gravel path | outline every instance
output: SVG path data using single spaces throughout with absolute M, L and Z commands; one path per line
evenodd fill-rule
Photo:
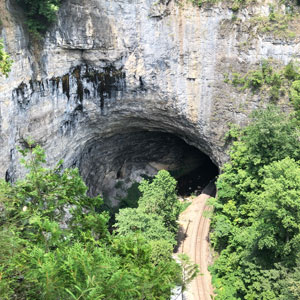
M 200 266 L 200 274 L 191 284 L 185 294 L 187 300 L 212 300 L 213 290 L 211 283 L 211 276 L 207 269 L 209 261 L 209 240 L 208 236 L 209 232 L 210 220 L 203 216 L 203 212 L 211 210 L 210 206 L 206 206 L 206 202 L 215 192 L 215 186 L 211 182 L 204 190 L 201 195 L 195 198 L 192 203 L 180 216 L 179 220 L 183 234 L 183 239 L 178 249 L 177 253 L 185 253 L 189 255 L 192 260 Z

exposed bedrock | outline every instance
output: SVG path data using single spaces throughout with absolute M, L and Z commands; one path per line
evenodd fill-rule
M 0 77 L 0 177 L 13 180 L 25 173 L 18 163 L 19 155 L 16 149 L 28 136 L 40 143 L 46 150 L 50 166 L 62 158 L 65 166 L 78 166 L 93 192 L 98 192 L 100 186 L 106 185 L 112 169 L 115 177 L 131 168 L 141 168 L 127 162 L 139 160 L 147 169 L 152 161 L 164 165 L 164 157 L 169 155 L 159 149 L 167 149 L 168 142 L 164 143 L 164 134 L 175 143 L 176 138 L 198 149 L 209 157 L 217 166 L 221 166 L 227 159 L 224 136 L 230 123 L 244 124 L 253 109 L 264 104 L 258 96 L 238 91 L 224 83 L 224 73 L 234 70 L 244 71 L 259 64 L 263 58 L 272 57 L 285 65 L 290 59 L 299 57 L 299 40 L 287 41 L 249 34 L 248 29 L 227 26 L 233 12 L 222 5 L 212 8 L 197 8 L 188 1 L 180 5 L 174 0 L 165 1 L 147 0 L 66 0 L 60 10 L 57 22 L 50 28 L 42 45 L 38 46 L 31 42 L 23 25 L 23 17 L 14 0 L 3 0 L 0 5 L 3 25 L 1 32 L 7 49 L 15 62 L 8 78 Z M 255 10 L 266 14 L 268 5 L 263 3 L 259 7 L 240 10 L 239 17 L 246 21 Z M 247 50 L 240 47 L 242 41 L 248 41 Z M 154 147 L 148 147 L 151 140 L 155 140 Z M 141 150 L 144 156 L 143 160 L 138 154 Z

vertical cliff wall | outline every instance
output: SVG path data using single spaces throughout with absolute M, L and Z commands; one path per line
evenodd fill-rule
M 17 145 L 21 145 L 24 139 L 31 137 L 43 145 L 47 152 L 50 165 L 63 157 L 66 166 L 80 165 L 84 156 L 102 142 L 121 134 L 150 131 L 172 133 L 210 156 L 216 164 L 221 165 L 226 159 L 224 135 L 230 123 L 243 124 L 253 109 L 266 103 L 259 96 L 246 91 L 240 92 L 224 83 L 224 74 L 234 70 L 244 72 L 259 65 L 262 59 L 271 58 L 283 65 L 300 56 L 298 35 L 288 38 L 260 32 L 257 24 L 251 22 L 252 15 L 266 16 L 270 13 L 268 3 L 264 2 L 240 10 L 235 16 L 232 10 L 221 3 L 213 6 L 205 5 L 201 8 L 193 6 L 189 1 L 161 0 L 65 0 L 60 10 L 57 22 L 50 28 L 43 43 L 34 43 L 29 37 L 24 25 L 24 17 L 14 1 L 1 0 L 2 35 L 6 46 L 14 61 L 9 78 L 0 77 L 0 177 L 14 180 L 22 171 L 18 166 Z M 111 152 L 118 153 L 118 138 L 110 147 Z

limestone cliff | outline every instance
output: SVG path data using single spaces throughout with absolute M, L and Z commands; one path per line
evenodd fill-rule
M 256 27 L 249 23 L 253 14 L 268 15 L 268 2 L 263 2 L 240 10 L 236 15 L 240 21 L 239 25 L 233 21 L 233 11 L 221 3 L 211 6 L 195 7 L 191 2 L 168 0 L 66 0 L 60 10 L 56 24 L 52 26 L 39 46 L 31 42 L 25 27 L 22 13 L 13 0 L 1 0 L 2 36 L 14 62 L 9 78 L 0 77 L 0 178 L 14 179 L 22 172 L 18 166 L 18 153 L 15 146 L 22 144 L 23 139 L 31 137 L 43 145 L 52 164 L 62 157 L 66 166 L 78 165 L 84 174 L 89 173 L 84 166 L 88 166 L 89 170 L 105 157 L 107 152 L 119 154 L 120 143 L 126 144 L 125 140 L 131 139 L 134 132 L 156 131 L 174 134 L 209 155 L 216 164 L 220 165 L 226 160 L 224 135 L 230 122 L 242 124 L 254 108 L 264 104 L 258 95 L 250 95 L 247 91 L 239 92 L 224 83 L 224 73 L 234 70 L 245 71 L 260 63 L 262 59 L 272 57 L 283 64 L 300 56 L 300 44 L 298 36 L 288 39 L 275 37 L 269 34 L 260 34 Z M 102 179 L 97 184 L 103 183 L 103 172 L 107 175 L 110 171 L 107 165 L 100 173 L 95 171 L 93 175 Z M 99 147 L 108 140 L 110 147 Z

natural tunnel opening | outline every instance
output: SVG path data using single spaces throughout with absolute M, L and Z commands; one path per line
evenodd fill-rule
M 181 197 L 191 196 L 192 194 L 196 195 L 200 194 L 205 187 L 209 182 L 214 180 L 218 174 L 218 170 L 217 166 L 213 163 L 209 157 L 201 152 L 195 148 L 197 151 L 199 156 L 202 156 L 202 162 L 192 170 L 181 176 L 177 178 L 176 174 L 172 175 L 177 179 L 177 187 L 178 195 L 183 196 Z
M 177 179 L 178 183 L 177 189 L 180 196 L 188 196 L 192 194 L 199 194 L 208 182 L 214 179 L 218 174 L 218 169 L 208 156 L 196 148 L 188 144 L 182 139 L 175 135 L 170 133 L 162 132 L 141 131 L 129 130 L 129 132 L 121 134 L 116 134 L 110 137 L 91 140 L 82 153 L 80 160 L 80 172 L 88 186 L 90 195 L 94 196 L 100 194 L 110 206 L 118 206 L 121 200 L 127 196 L 128 191 L 134 183 L 153 176 L 161 169 L 167 170 Z

